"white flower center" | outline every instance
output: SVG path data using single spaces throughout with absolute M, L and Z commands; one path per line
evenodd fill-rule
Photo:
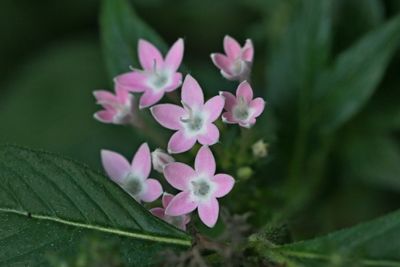
M 187 116 L 181 118 L 181 122 L 184 124 L 186 129 L 188 133 L 193 134 L 197 134 L 203 131 L 204 129 L 205 120 L 203 112 L 199 110 L 195 111 L 185 103 L 182 100 L 182 103 L 187 112 Z
M 234 118 L 240 121 L 245 121 L 249 118 L 250 114 L 250 110 L 248 105 L 242 96 L 240 96 L 237 103 L 234 107 L 233 110 L 233 114 Z
M 199 200 L 206 200 L 210 197 L 214 190 L 214 186 L 210 180 L 206 178 L 202 177 L 197 177 L 199 178 L 193 179 L 190 183 L 191 191 L 193 196 Z
M 240 75 L 243 71 L 243 70 L 245 67 L 245 63 L 242 59 L 238 58 L 239 59 L 236 59 L 231 68 L 231 72 L 235 75 Z
M 156 62 L 155 60 L 154 63 L 153 69 L 150 73 L 149 77 L 148 84 L 151 88 L 157 91 L 159 90 L 163 90 L 170 82 L 170 74 L 167 70 L 163 69 L 157 69 Z
M 139 195 L 144 189 L 144 184 L 142 180 L 143 179 L 141 179 L 132 173 L 129 173 L 124 180 L 122 184 L 122 187 L 130 194 L 135 197 Z

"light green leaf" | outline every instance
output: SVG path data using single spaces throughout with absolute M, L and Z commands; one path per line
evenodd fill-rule
M 166 46 L 158 34 L 154 31 L 143 21 L 138 17 L 130 4 L 127 0 L 103 0 L 102 3 L 100 18 L 101 36 L 104 54 L 108 69 L 109 76 L 112 80 L 116 75 L 129 71 L 130 66 L 138 68 L 137 45 L 139 39 L 142 38 L 154 43 L 159 49 L 165 51 Z
M 332 266 L 367 266 L 396 267 L 400 266 L 400 210 L 393 213 L 366 223 L 361 224 L 351 228 L 335 232 L 326 236 L 307 241 L 276 247 L 272 249 L 281 263 L 287 262 L 291 266 L 317 267 Z
M 326 70 L 319 80 L 316 86 L 317 94 L 313 111 L 313 116 L 323 131 L 329 132 L 335 130 L 351 118 L 360 110 L 372 94 L 378 85 L 382 77 L 392 55 L 398 47 L 400 38 L 400 16 L 398 16 L 367 35 L 352 47 L 343 52 L 338 58 L 331 69 Z
M 163 249 L 168 248 L 189 247 L 191 243 L 190 239 L 186 234 L 154 217 L 147 211 L 107 178 L 80 164 L 53 154 L 25 149 L 14 146 L 1 146 L 0 151 L 0 266 L 49 266 L 49 260 L 53 257 L 66 257 L 75 253 L 84 239 L 89 236 L 96 236 L 104 240 L 113 240 L 120 244 L 118 253 L 123 262 L 130 266 L 147 266 L 153 264 L 158 258 L 154 256 Z

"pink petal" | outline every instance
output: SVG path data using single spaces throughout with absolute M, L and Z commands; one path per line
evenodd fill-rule
M 254 53 L 254 49 L 252 41 L 249 39 L 247 39 L 245 44 L 243 48 L 242 57 L 245 61 L 251 62 L 253 61 Z
M 254 110 L 253 117 L 258 117 L 263 112 L 265 105 L 265 101 L 261 98 L 260 97 L 251 101 L 250 106 L 250 108 Z
M 244 81 L 239 84 L 239 85 L 236 92 L 237 97 L 243 97 L 246 102 L 249 103 L 253 98 L 253 91 L 250 85 L 247 81 Z
M 202 146 L 198 152 L 195 159 L 195 169 L 197 173 L 203 173 L 211 177 L 213 177 L 215 173 L 216 167 L 215 159 L 209 147 L 207 146 Z
M 181 117 L 183 117 L 186 113 L 186 111 L 181 107 L 176 105 L 170 104 L 161 104 L 153 106 L 150 110 L 152 114 L 156 121 L 162 125 L 164 127 L 169 129 L 176 130 L 180 129 L 182 127 L 180 121 Z
M 143 92 L 149 88 L 147 85 L 147 80 L 148 78 L 146 74 L 142 72 L 136 71 L 130 71 L 132 72 L 125 73 L 120 75 L 115 78 L 115 83 L 119 86 L 123 87 L 126 90 L 133 92 Z
M 132 171 L 136 174 L 140 176 L 140 178 L 145 179 L 149 176 L 151 169 L 151 156 L 149 147 L 147 143 L 143 143 L 139 148 L 135 155 L 134 155 L 131 166 Z
M 99 111 L 94 114 L 94 118 L 99 121 L 105 123 L 113 123 L 114 117 L 116 115 L 116 111 L 112 110 L 101 110 L 103 111 Z
M 225 101 L 225 107 L 224 105 L 225 110 L 230 111 L 232 111 L 232 109 L 236 104 L 236 98 L 232 93 L 223 91 L 224 92 L 220 92 L 220 95 L 224 97 Z
M 116 100 L 116 96 L 111 93 L 111 92 L 103 90 L 97 90 L 93 92 L 93 94 L 96 99 L 98 104 L 113 102 L 117 101 Z
M 170 84 L 166 86 L 164 90 L 167 92 L 171 92 L 178 88 L 182 83 L 182 74 L 178 72 L 173 74 L 172 80 Z
M 150 212 L 155 216 L 161 219 L 164 219 L 165 217 L 165 210 L 163 208 L 157 207 L 158 208 L 154 208 L 150 209 Z
M 178 194 L 171 200 L 171 201 L 165 211 L 165 214 L 169 216 L 178 216 L 190 213 L 191 212 L 196 209 L 197 205 L 197 203 L 191 199 L 190 194 L 190 192 L 182 192 Z
M 214 96 L 214 97 L 210 99 L 206 102 L 204 106 L 204 110 L 209 114 L 208 120 L 209 122 L 213 122 L 218 119 L 218 118 L 221 114 L 222 111 L 224 107 L 225 101 L 224 97 L 220 96 Z
M 182 86 L 182 101 L 184 102 L 191 107 L 200 106 L 204 104 L 204 97 L 203 92 L 197 81 L 190 75 L 186 75 L 186 76 Z
M 142 67 L 146 70 L 154 70 L 154 66 L 158 67 L 162 66 L 163 62 L 163 60 L 162 56 L 159 51 L 154 45 L 147 41 L 142 39 L 139 40 L 138 49 L 138 54 L 140 63 Z
M 212 145 L 218 142 L 219 138 L 219 131 L 217 127 L 213 124 L 211 123 L 207 125 L 207 128 L 206 133 L 199 135 L 197 139 L 198 139 L 199 143 L 203 145 Z
M 228 35 L 227 34 L 224 38 L 223 45 L 224 43 L 224 50 L 227 56 L 234 59 L 238 57 L 240 55 L 241 51 L 241 47 L 240 45 L 235 39 Z
M 211 228 L 216 224 L 218 218 L 219 212 L 219 206 L 218 202 L 215 198 L 211 198 L 208 202 L 199 203 L 198 210 L 199 216 L 202 222 L 206 225 Z
M 195 171 L 189 166 L 185 164 L 177 162 L 175 162 L 167 165 L 164 169 L 164 175 L 169 184 L 175 188 L 183 191 L 189 188 L 189 183 L 192 177 L 196 175 Z
M 119 183 L 123 181 L 123 180 L 127 175 L 130 171 L 130 165 L 128 161 L 122 156 L 120 154 L 107 150 L 102 150 L 101 153 L 102 164 L 108 176 L 115 182 Z
M 131 96 L 126 88 L 116 83 L 115 86 L 116 97 L 119 103 L 123 103 L 123 104 L 127 103 L 131 100 Z
M 140 199 L 144 201 L 145 202 L 152 202 L 159 198 L 161 196 L 162 192 L 162 187 L 158 180 L 152 179 L 148 179 L 145 181 L 146 185 L 146 191 L 142 194 L 140 195 Z
M 225 174 L 218 174 L 211 178 L 212 182 L 213 181 L 217 184 L 217 188 L 215 192 L 214 191 L 214 196 L 218 198 L 222 197 L 228 194 L 232 189 L 234 185 L 235 181 L 233 177 L 229 175 Z
M 194 137 L 186 136 L 183 130 L 179 130 L 172 135 L 168 143 L 168 152 L 171 154 L 181 153 L 185 152 L 189 150 L 193 147 L 196 142 L 196 138 Z
M 164 91 L 160 90 L 156 92 L 157 91 L 150 90 L 146 90 L 140 99 L 139 108 L 142 109 L 153 105 L 157 103 L 164 95 Z
M 237 120 L 234 118 L 232 113 L 230 112 L 224 112 L 222 115 L 222 119 L 224 123 L 234 124 L 237 123 Z
M 168 193 L 164 193 L 162 199 L 162 204 L 165 209 L 169 204 L 172 199 L 173 199 L 174 195 Z
M 233 60 L 224 55 L 219 53 L 214 53 L 216 54 L 211 54 L 211 58 L 214 64 L 219 68 L 225 72 L 226 74 L 230 75 L 232 74 L 230 70 L 233 63 Z
M 164 65 L 170 68 L 171 71 L 174 72 L 178 69 L 182 61 L 184 49 L 184 45 L 182 37 L 173 44 L 166 56 Z

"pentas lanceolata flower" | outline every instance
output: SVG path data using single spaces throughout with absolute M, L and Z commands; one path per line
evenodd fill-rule
M 213 227 L 217 220 L 219 212 L 219 205 L 217 199 L 227 195 L 233 187 L 234 183 L 234 179 L 230 176 L 226 174 L 215 174 L 216 169 L 216 165 L 214 157 L 209 147 L 205 146 L 200 148 L 195 159 L 195 170 L 185 164 L 177 162 L 168 164 L 164 169 L 164 174 L 167 181 L 175 188 L 182 191 L 173 198 L 167 207 L 165 213 L 170 216 L 178 216 L 190 213 L 197 208 L 201 220 L 209 227 Z
M 253 63 L 254 50 L 252 42 L 250 39 L 247 39 L 244 46 L 242 48 L 236 40 L 231 37 L 227 35 L 224 39 L 224 50 L 226 55 L 219 53 L 215 53 L 211 54 L 212 61 L 220 70 L 222 75 L 229 80 L 234 80 L 243 81 L 248 79 L 251 71 L 252 61 Z
M 101 153 L 102 163 L 109 177 L 137 201 L 152 202 L 159 198 L 162 193 L 162 188 L 160 183 L 154 179 L 148 179 L 151 169 L 151 157 L 149 148 L 146 142 L 140 146 L 134 157 L 131 164 L 122 156 L 120 154 L 106 150 L 102 150 Z
M 100 121 L 105 123 L 122 124 L 134 123 L 136 119 L 136 114 L 137 108 L 134 102 L 134 96 L 130 95 L 128 91 L 121 87 L 116 84 L 115 87 L 115 95 L 108 91 L 102 90 L 98 90 L 93 92 L 93 94 L 96 99 L 98 104 L 103 106 L 104 110 L 99 111 L 94 114 L 94 118 Z
M 136 92 L 143 93 L 140 99 L 139 106 L 141 109 L 155 104 L 164 96 L 165 92 L 171 92 L 178 88 L 181 84 L 182 74 L 177 71 L 182 61 L 184 48 L 183 39 L 178 39 L 171 48 L 164 59 L 159 50 L 147 41 L 140 39 L 138 45 L 138 57 L 143 70 L 134 69 L 134 70 L 116 77 L 116 82 L 131 92 Z
M 215 96 L 205 103 L 202 89 L 197 82 L 191 75 L 187 75 L 182 86 L 182 107 L 171 104 L 160 104 L 150 108 L 155 119 L 163 126 L 169 129 L 177 130 L 170 139 L 168 145 L 168 153 L 180 153 L 185 152 L 191 149 L 197 141 L 203 145 L 214 145 L 219 139 L 219 131 L 213 122 L 218 119 L 224 106 L 224 98 L 220 96 Z
M 167 222 L 183 230 L 186 230 L 186 226 L 190 221 L 190 216 L 188 215 L 172 216 L 166 215 L 165 210 L 173 198 L 175 196 L 173 195 L 165 192 L 162 198 L 162 208 L 160 207 L 151 209 L 150 212 L 154 215 Z
M 243 127 L 247 127 L 248 128 L 255 124 L 257 116 L 260 116 L 264 109 L 265 101 L 260 97 L 253 99 L 253 91 L 250 85 L 247 81 L 243 81 L 238 87 L 236 93 L 236 98 L 232 93 L 228 92 L 219 92 L 225 99 L 225 110 L 227 111 L 222 114 L 222 118 L 224 122 L 234 124 L 236 123 Z
M 209 227 L 213 227 L 217 222 L 219 214 L 219 204 L 217 199 L 226 196 L 232 189 L 235 182 L 234 178 L 227 174 L 216 174 L 216 162 L 209 146 L 216 144 L 220 137 L 220 132 L 215 123 L 225 107 L 221 120 L 227 123 L 236 123 L 243 127 L 250 127 L 255 124 L 257 118 L 263 112 L 265 103 L 261 98 L 253 98 L 253 90 L 246 80 L 250 74 L 254 51 L 251 40 L 247 40 L 243 48 L 231 37 L 226 36 L 224 40 L 225 54 L 212 54 L 213 62 L 220 68 L 223 76 L 228 79 L 244 81 L 237 87 L 236 95 L 224 91 L 205 102 L 203 92 L 197 81 L 190 75 L 186 76 L 182 85 L 181 98 L 182 106 L 166 103 L 153 106 L 150 110 L 155 120 L 164 127 L 176 131 L 171 137 L 167 145 L 168 153 L 180 153 L 188 151 L 198 142 L 202 145 L 195 158 L 194 169 L 188 165 L 178 162 L 170 155 L 161 149 L 156 149 L 151 154 L 147 143 L 142 144 L 135 155 L 131 164 L 122 156 L 112 151 L 102 150 L 101 154 L 103 166 L 110 178 L 127 192 L 138 202 L 153 202 L 161 196 L 163 190 L 159 181 L 149 178 L 151 167 L 158 172 L 163 173 L 166 180 L 172 187 L 180 191 L 175 195 L 164 192 L 162 199 L 162 207 L 150 209 L 152 214 L 184 231 L 190 220 L 189 214 L 197 209 L 200 220 Z M 128 92 L 143 93 L 140 99 L 140 108 L 152 106 L 160 100 L 166 92 L 170 92 L 181 86 L 182 74 L 177 72 L 182 60 L 184 47 L 182 38 L 177 40 L 164 59 L 156 47 L 144 40 L 139 40 L 138 46 L 139 60 L 143 70 L 134 69 L 115 78 L 115 95 L 105 91 L 94 91 L 97 102 L 106 109 L 95 114 L 95 118 L 103 122 L 121 124 L 129 122 L 135 124 L 135 120 L 139 118 L 134 101 L 134 96 Z

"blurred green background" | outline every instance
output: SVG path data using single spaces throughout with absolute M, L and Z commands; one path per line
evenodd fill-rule
M 3 0 L 0 4 L 0 26 L 2 37 L 0 44 L 0 143 L 12 143 L 56 152 L 86 163 L 100 170 L 99 151 L 103 148 L 113 149 L 130 156 L 140 142 L 145 140 L 143 136 L 128 128 L 102 124 L 94 120 L 92 116 L 97 109 L 92 94 L 94 89 L 112 89 L 102 54 L 98 20 L 100 3 L 94 0 L 78 1 L 57 1 Z M 398 48 L 391 58 L 382 80 L 373 94 L 354 116 L 337 130 L 333 136 L 328 154 L 324 159 L 323 171 L 315 170 L 323 179 L 312 191 L 306 206 L 290 223 L 296 239 L 309 237 L 373 218 L 399 207 L 400 199 L 400 54 Z M 210 52 L 222 51 L 222 41 L 225 34 L 230 34 L 242 42 L 247 38 L 253 38 L 256 52 L 252 82 L 257 94 L 267 96 L 271 86 L 281 86 L 273 81 L 285 79 L 283 65 L 281 73 L 276 73 L 276 63 L 285 60 L 277 57 L 281 40 L 290 34 L 289 25 L 298 12 L 298 0 L 186 0 L 133 0 L 133 5 L 138 15 L 156 31 L 170 44 L 180 37 L 185 37 L 185 52 L 184 63 L 188 71 L 197 78 L 210 97 L 221 90 L 232 90 L 236 84 L 223 80 L 209 58 Z M 234 211 L 241 212 L 249 210 L 257 214 L 255 224 L 260 226 L 271 218 L 273 213 L 280 210 L 284 204 L 280 203 L 283 194 L 291 194 L 281 182 L 288 169 L 286 159 L 293 151 L 292 136 L 284 133 L 296 133 L 296 110 L 289 110 L 283 116 L 268 97 L 267 114 L 261 118 L 255 135 L 271 143 L 270 160 L 254 166 L 257 183 L 243 187 L 251 193 L 245 195 L 236 193 L 231 198 L 246 198 L 244 204 L 231 207 Z M 400 12 L 400 0 L 334 0 L 330 11 L 332 15 L 332 32 L 328 63 L 368 32 L 378 28 Z M 310 152 L 321 144 L 312 140 L 312 129 L 309 142 Z M 273 126 L 275 121 L 279 121 L 278 131 Z M 311 160 L 318 161 L 319 157 L 316 153 Z M 302 187 L 308 187 L 306 178 Z

